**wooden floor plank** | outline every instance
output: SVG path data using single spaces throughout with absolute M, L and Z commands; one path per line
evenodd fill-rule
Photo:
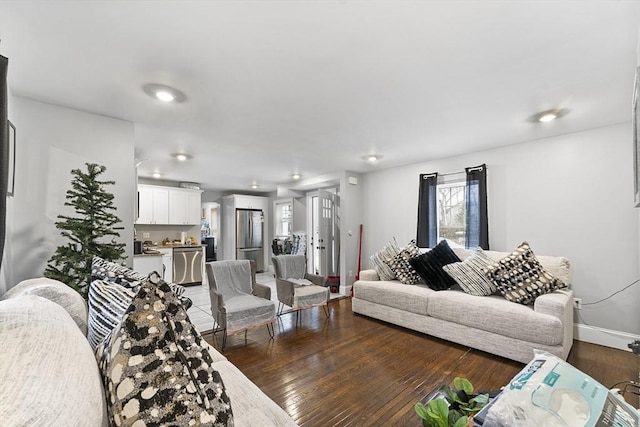
M 350 299 L 346 298 L 329 303 L 330 319 L 318 308 L 301 311 L 302 324 L 296 326 L 294 313 L 280 316 L 275 327 L 276 338 L 271 341 L 265 327 L 249 331 L 246 345 L 243 333 L 229 338 L 225 356 L 272 399 L 287 411 L 300 426 L 422 426 L 414 411 L 414 404 L 444 383 L 451 383 L 456 376 L 466 376 L 478 390 L 498 390 L 523 368 L 523 364 L 352 313 Z M 628 352 L 576 341 L 567 361 L 606 386 L 625 380 L 637 380 L 640 369 L 640 357 Z M 206 340 L 218 347 L 211 334 L 204 334 Z M 638 408 L 638 400 L 630 397 L 628 401 Z

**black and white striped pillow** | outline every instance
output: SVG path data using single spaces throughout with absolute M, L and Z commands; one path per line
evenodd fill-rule
M 481 248 L 478 248 L 476 253 L 462 262 L 456 262 L 445 265 L 442 267 L 445 272 L 455 280 L 465 293 L 477 296 L 486 296 L 494 294 L 497 290 L 495 284 L 484 274 L 484 270 L 491 266 L 493 262 L 484 252 Z
M 400 251 L 400 250 L 394 237 L 382 249 L 370 257 L 376 271 L 380 279 L 384 281 L 389 280 L 394 280 L 396 277 L 395 273 L 392 268 L 388 265 L 388 261 L 394 258 Z
M 146 283 L 152 273 L 146 274 L 137 272 L 125 266 L 113 262 L 107 261 L 99 257 L 93 257 L 92 262 L 92 280 L 100 280 L 113 282 L 134 290 L 137 292 L 142 284 Z M 172 283 L 168 283 L 175 294 L 180 297 L 184 294 L 185 290 L 183 286 Z
M 116 283 L 102 280 L 93 280 L 89 286 L 88 297 L 88 328 L 87 339 L 94 350 L 111 332 L 120 322 L 125 312 L 130 305 L 138 290 L 122 286 Z

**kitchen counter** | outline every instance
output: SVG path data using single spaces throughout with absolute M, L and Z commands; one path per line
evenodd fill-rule
M 207 246 L 204 244 L 189 245 L 185 244 L 171 244 L 169 245 L 157 245 L 157 248 L 169 249 L 170 248 L 183 248 L 200 247 Z
M 162 253 L 144 253 L 140 254 L 134 254 L 134 257 L 147 257 L 162 256 Z

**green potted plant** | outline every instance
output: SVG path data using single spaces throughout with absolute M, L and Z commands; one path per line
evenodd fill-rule
M 425 405 L 420 402 L 416 403 L 415 407 L 415 411 L 422 421 L 424 427 L 463 427 L 468 425 L 469 417 L 481 410 L 489 401 L 489 394 L 474 394 L 474 388 L 470 381 L 465 378 L 456 377 L 453 382 L 453 388 L 447 385 L 443 385 L 435 396 Z

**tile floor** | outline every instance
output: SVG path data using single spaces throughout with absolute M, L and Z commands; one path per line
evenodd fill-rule
M 187 312 L 191 321 L 200 333 L 213 329 L 213 318 L 211 312 L 208 284 L 206 277 L 202 285 L 192 286 L 187 286 L 184 294 L 193 301 L 193 305 Z M 273 273 L 269 272 L 257 273 L 256 278 L 256 282 L 269 286 L 272 290 L 272 294 L 271 298 L 276 304 L 276 310 L 278 306 L 275 279 Z M 338 293 L 331 293 L 331 299 L 339 298 L 345 296 Z

